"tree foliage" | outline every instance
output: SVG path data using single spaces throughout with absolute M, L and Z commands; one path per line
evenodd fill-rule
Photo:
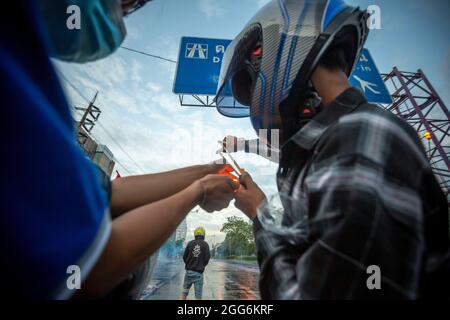
M 252 224 L 239 217 L 233 216 L 227 218 L 227 222 L 224 223 L 221 229 L 226 235 L 225 239 L 223 243 L 223 248 L 224 254 L 228 256 L 253 255 L 255 254 L 255 245 L 253 235 L 253 229 Z

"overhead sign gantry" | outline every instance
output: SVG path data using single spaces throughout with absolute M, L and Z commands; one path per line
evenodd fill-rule
M 179 96 L 181 106 L 200 107 L 216 107 L 213 99 L 216 93 L 217 85 L 219 77 L 222 59 L 227 47 L 232 40 L 192 37 L 182 37 L 181 39 L 177 66 L 173 88 L 173 92 Z M 360 87 L 370 102 L 388 104 L 392 103 L 392 100 L 381 76 L 370 53 L 367 49 L 363 49 L 357 65 L 354 71 L 349 78 L 352 85 Z M 233 99 L 229 99 L 230 105 L 225 108 L 235 109 L 243 107 L 236 107 Z

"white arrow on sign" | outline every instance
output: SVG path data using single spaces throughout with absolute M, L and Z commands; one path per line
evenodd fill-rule
M 352 76 L 360 83 L 360 85 L 364 92 L 366 92 L 366 88 L 372 92 L 372 93 L 376 94 L 380 94 L 381 92 L 375 90 L 373 87 L 377 87 L 377 85 L 375 84 L 364 80 L 355 75 Z

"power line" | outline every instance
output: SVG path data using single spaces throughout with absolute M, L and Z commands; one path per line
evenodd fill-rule
M 76 91 L 82 98 L 87 99 L 81 93 L 67 78 L 63 76 L 66 80 L 71 86 L 72 88 L 76 90 Z M 132 175 L 132 173 L 116 158 L 115 157 L 115 162 L 123 168 L 128 174 Z M 90 107 L 94 102 L 96 97 L 97 97 L 98 92 L 97 92 L 92 102 L 91 100 L 89 103 Z M 73 106 L 73 107 L 76 112 L 80 112 L 80 108 Z M 84 115 L 82 113 L 82 119 L 89 111 L 87 108 L 86 111 Z M 94 136 L 90 131 L 91 130 L 87 130 L 90 135 Z M 83 120 L 80 120 L 79 125 L 82 124 Z M 98 140 L 100 140 L 95 137 L 97 141 Z
M 125 170 L 129 175 L 133 175 L 133 173 L 124 165 L 115 157 L 114 156 L 114 160 L 119 166 L 120 164 L 120 168 L 121 166 L 123 170 L 124 168 L 124 172 Z M 96 137 L 93 134 L 94 138 Z
M 120 144 L 104 126 L 100 123 L 97 124 L 104 130 L 104 131 L 109 137 L 119 148 L 134 164 L 142 173 L 143 173 L 147 172 L 136 162 L 132 156 L 128 154 Z M 70 80 L 63 74 L 58 70 L 59 75 L 69 84 L 71 88 L 75 90 L 81 98 L 82 97 L 86 102 L 90 102 L 90 100 L 86 98 Z M 132 173 L 122 164 L 116 159 L 115 160 L 130 174 Z
M 123 164 L 115 157 L 114 156 L 114 161 L 124 169 L 128 174 L 133 175 L 133 173 Z M 97 136 L 96 138 L 96 135 L 92 134 L 93 137 L 97 140 L 99 140 Z
M 74 91 L 78 93 L 78 95 L 82 98 L 87 102 L 89 103 L 91 101 L 83 95 L 78 89 L 76 86 L 74 86 L 72 82 L 68 80 L 66 76 L 61 72 L 57 69 L 60 76 L 60 77 L 64 79 Z
M 98 123 L 98 124 L 110 138 L 112 140 L 113 140 L 120 149 L 134 164 L 138 169 L 142 171 L 142 173 L 145 173 L 145 171 L 123 148 L 106 128 L 100 123 Z
M 151 57 L 174 63 L 177 63 L 177 61 L 171 59 L 156 55 L 148 53 L 134 49 L 122 46 L 120 47 L 123 49 L 124 49 L 137 53 Z
M 134 174 L 130 172 L 127 167 L 122 164 L 116 157 L 114 157 L 114 161 L 123 169 L 129 174 L 132 175 Z M 73 106 L 72 106 L 75 111 L 76 112 L 78 116 L 82 116 L 82 114 L 79 110 L 75 109 L 77 107 Z M 91 133 L 92 136 L 97 140 L 99 140 L 95 135 Z
M 89 141 L 91 132 L 95 125 L 102 111 L 96 106 L 94 104 L 98 94 L 98 90 L 93 99 L 89 102 L 87 107 L 75 107 L 75 109 L 80 111 L 84 111 L 83 115 L 77 124 L 77 128 L 76 132 L 78 144 L 85 150 L 89 157 L 93 157 L 95 150 L 92 149 L 86 145 Z
M 114 156 L 114 161 L 124 169 L 128 174 L 133 175 L 133 173 L 123 164 L 115 157 Z M 96 135 L 92 134 L 93 137 L 97 140 L 99 140 L 97 136 L 96 138 Z

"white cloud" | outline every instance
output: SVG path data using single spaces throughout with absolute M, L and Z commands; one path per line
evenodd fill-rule
M 271 1 L 269 0 L 256 0 L 256 3 L 259 9 L 260 8 L 262 7 L 269 2 Z
M 162 108 L 164 110 L 173 113 L 177 112 L 177 109 L 179 109 L 179 103 L 178 99 L 174 94 L 170 93 L 156 93 L 156 92 L 150 97 L 150 101 L 155 104 L 154 107 Z
M 232 202 L 229 207 L 219 212 L 209 213 L 203 210 L 199 207 L 194 208 L 188 215 L 186 219 L 187 223 L 187 231 L 186 240 L 188 241 L 194 238 L 193 234 L 196 227 L 201 226 L 205 228 L 206 234 L 205 240 L 211 244 L 219 243 L 223 241 L 225 237 L 224 233 L 220 232 L 222 225 L 226 222 L 228 217 L 237 216 L 247 221 L 249 220 L 244 214 L 234 207 L 234 203 Z
M 133 59 L 132 61 L 131 70 L 131 77 L 133 81 L 140 82 L 142 79 L 140 73 L 143 68 L 142 64 L 137 61 L 138 60 Z
M 140 31 L 138 28 L 128 23 L 126 27 L 127 31 L 127 39 L 132 40 L 141 40 L 142 38 Z
M 147 88 L 157 93 L 161 91 L 161 89 L 162 89 L 160 85 L 156 83 L 150 81 L 150 82 L 147 83 Z
M 61 69 L 66 77 L 89 99 L 99 90 L 97 104 L 102 111 L 98 124 L 93 131 L 93 135 L 99 142 L 107 145 L 118 161 L 116 167 L 122 175 L 129 175 L 122 166 L 126 167 L 132 174 L 142 173 L 134 161 L 147 173 L 164 171 L 195 164 L 206 163 L 218 158 L 215 152 L 218 146 L 216 142 L 228 134 L 232 134 L 252 139 L 256 136 L 250 127 L 248 119 L 240 120 L 224 118 L 213 109 L 181 107 L 177 96 L 171 92 L 174 73 L 176 64 L 158 60 L 147 63 L 147 57 L 135 56 L 123 50 L 119 50 L 110 57 L 96 62 L 81 65 L 62 63 L 56 63 Z M 223 240 L 224 234 L 219 231 L 227 216 L 236 215 L 245 218 L 231 203 L 229 208 L 217 213 L 208 213 L 201 211 L 189 214 L 187 222 L 190 236 L 197 225 L 205 225 L 208 236 L 215 237 L 216 242 Z M 275 182 L 273 175 L 261 175 L 259 170 L 263 165 L 274 173 L 276 166 L 257 156 L 240 153 L 235 158 L 248 171 L 252 173 L 254 178 L 268 194 L 273 193 Z M 157 45 L 143 50 L 176 60 L 178 51 L 179 39 L 173 36 L 166 36 L 157 39 Z M 207 17 L 221 16 L 225 11 L 216 2 L 203 0 L 198 2 Z M 77 105 L 87 104 L 74 89 L 66 85 L 66 90 L 70 100 Z M 129 159 L 128 154 L 134 159 Z
M 225 10 L 219 5 L 217 0 L 199 0 L 198 5 L 199 8 L 201 12 L 205 15 L 208 20 L 214 17 L 222 16 L 225 12 Z

